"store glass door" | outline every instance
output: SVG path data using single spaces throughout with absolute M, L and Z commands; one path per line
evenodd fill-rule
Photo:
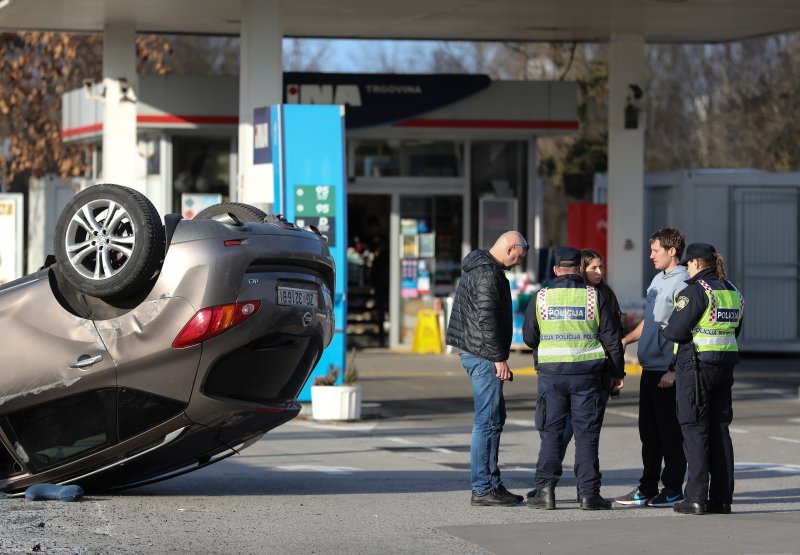
M 347 323 L 346 328 L 348 348 L 388 347 L 388 321 L 390 278 L 390 261 L 389 224 L 391 213 L 391 194 L 349 194 L 347 201 L 348 242 L 347 255 Z
M 401 195 L 399 205 L 400 226 L 399 259 L 400 291 L 399 318 L 392 318 L 399 323 L 399 344 L 409 347 L 413 341 L 419 311 L 423 309 L 440 310 L 442 300 L 455 291 L 456 281 L 461 273 L 461 250 L 463 235 L 463 197 L 459 195 Z

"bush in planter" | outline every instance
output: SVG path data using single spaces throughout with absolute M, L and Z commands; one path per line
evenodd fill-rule
M 358 373 L 355 361 L 356 352 L 354 348 L 351 353 L 350 361 L 346 365 L 342 378 L 342 385 L 351 386 L 356 385 L 358 378 Z M 337 385 L 336 383 L 339 375 L 341 372 L 341 368 L 334 364 L 330 364 L 326 375 L 315 377 L 312 385 L 331 386 Z
M 328 368 L 328 373 L 325 375 L 315 377 L 312 386 L 335 386 L 338 378 L 339 372 L 339 367 L 334 364 L 330 364 Z

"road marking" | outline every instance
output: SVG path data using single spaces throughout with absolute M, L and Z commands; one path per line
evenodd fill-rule
M 331 424 L 323 424 L 323 423 L 311 420 L 302 420 L 296 419 L 291 422 L 292 425 L 297 425 L 309 428 L 324 430 L 349 431 L 367 432 L 372 430 L 376 427 L 377 423 L 355 423 L 343 422 L 339 424 L 329 423 Z
M 521 420 L 514 419 L 505 421 L 509 424 L 522 427 L 531 427 L 535 426 L 533 420 Z
M 787 438 L 776 436 L 769 436 L 769 438 L 778 441 L 800 444 L 800 440 L 797 439 Z
M 534 468 L 519 466 L 507 466 L 503 465 L 503 471 L 521 471 L 526 472 L 535 473 L 536 469 Z
M 791 418 L 787 420 L 787 421 L 791 423 L 800 423 L 800 418 Z
M 456 452 L 449 449 L 441 447 L 430 447 L 429 450 L 434 452 L 443 453 L 454 453 Z
M 605 412 L 611 414 L 635 419 L 639 419 L 639 414 L 615 409 L 606 408 Z
M 745 434 L 750 433 L 748 430 L 731 427 L 729 427 L 729 431 L 733 433 L 741 434 Z
M 415 445 L 416 443 L 410 440 L 404 438 L 398 437 L 387 437 L 388 440 L 398 443 L 410 445 Z
M 351 467 L 343 467 L 312 465 L 284 465 L 273 467 L 279 470 L 293 472 L 317 472 L 335 475 L 348 475 L 361 470 L 362 469 Z
M 740 471 L 747 470 L 754 470 L 771 471 L 786 474 L 800 474 L 800 465 L 788 464 L 759 463 L 753 462 L 741 462 L 739 463 L 735 463 L 735 469 Z

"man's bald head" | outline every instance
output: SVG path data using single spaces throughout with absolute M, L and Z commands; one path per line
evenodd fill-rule
M 527 253 L 529 247 L 527 242 L 520 232 L 512 230 L 504 233 L 499 237 L 489 252 L 499 262 L 504 266 L 508 268 L 512 268 L 520 263 Z

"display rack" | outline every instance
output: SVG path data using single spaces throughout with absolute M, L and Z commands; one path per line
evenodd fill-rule
M 381 329 L 386 316 L 380 314 L 379 302 L 377 298 L 373 287 L 351 285 L 348 289 L 348 304 L 346 329 L 348 348 L 385 347 L 383 343 L 385 335 Z

